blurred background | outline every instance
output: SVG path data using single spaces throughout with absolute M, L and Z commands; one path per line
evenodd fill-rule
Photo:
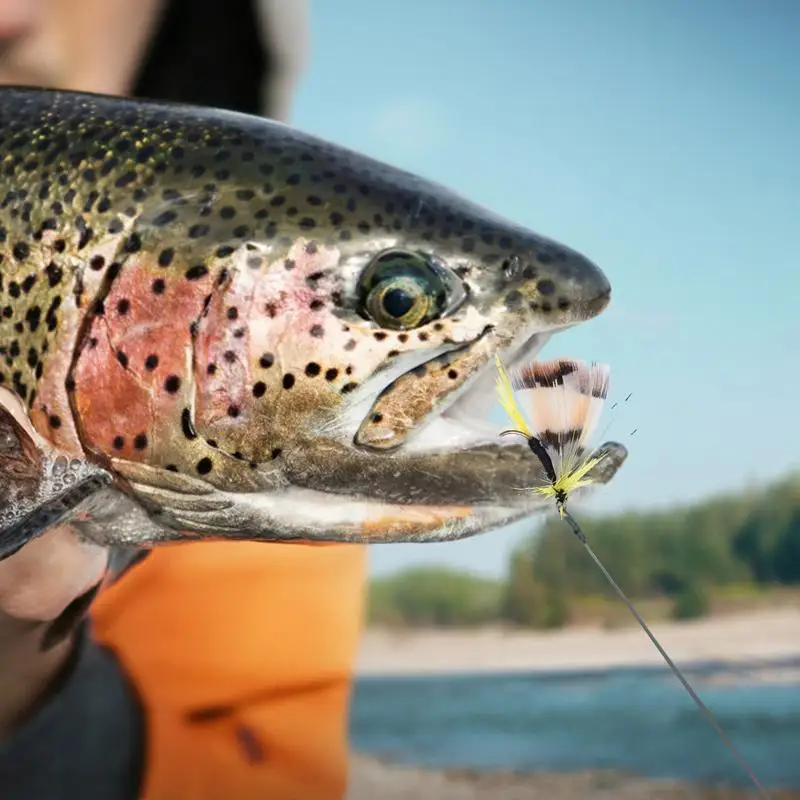
M 615 291 L 610 309 L 598 319 L 554 338 L 543 353 L 602 360 L 612 364 L 612 401 L 632 397 L 608 415 L 607 437 L 627 443 L 632 456 L 612 484 L 575 508 L 602 558 L 641 609 L 765 782 L 800 789 L 800 426 L 797 415 L 800 276 L 795 244 L 800 214 L 800 74 L 796 46 L 800 29 L 800 6 L 792 0 L 675 0 L 669 3 L 512 0 L 494 3 L 441 0 L 383 4 L 311 2 L 312 55 L 294 106 L 293 124 L 441 182 L 592 257 L 609 274 Z M 523 525 L 460 543 L 372 548 L 369 620 L 353 708 L 352 733 L 355 747 L 391 760 L 434 767 L 565 772 L 611 768 L 661 778 L 744 785 L 746 778 L 585 556 L 563 528 L 554 523 Z M 596 796 L 570 782 L 565 796 Z M 638 783 L 630 796 L 650 796 Z M 626 796 L 621 783 L 608 796 Z
M 800 369 L 800 273 L 796 242 L 800 225 L 800 4 L 795 0 L 672 0 L 665 2 L 570 0 L 407 0 L 403 3 L 309 0 L 309 49 L 295 19 L 268 43 L 274 57 L 302 75 L 297 84 L 276 72 L 261 107 L 305 130 L 429 178 L 587 255 L 605 270 L 613 285 L 613 304 L 597 319 L 553 338 L 542 354 L 605 361 L 613 368 L 606 437 L 626 443 L 632 454 L 614 482 L 572 506 L 594 547 L 766 784 L 800 798 Z M 542 519 L 457 543 L 373 547 L 369 554 L 369 597 L 351 709 L 352 798 L 613 798 L 744 797 L 746 777 L 569 533 L 553 519 Z M 134 91 L 195 99 L 169 70 L 170 48 L 161 43 Z M 154 38 L 144 21 L 158 1 L 147 0 L 121 23 L 132 54 L 118 60 L 122 76 L 133 68 L 135 44 Z M 261 45 L 231 36 L 225 57 L 249 73 L 261 70 Z M 66 85 L 118 92 L 127 79 L 108 71 L 107 85 L 86 79 L 78 62 Z M 209 71 L 200 96 L 231 96 L 231 86 L 216 86 L 212 47 L 201 59 Z M 31 61 L 49 84 L 46 40 Z M 274 21 L 293 17 L 279 0 L 270 1 Z M 253 91 L 235 101 L 241 109 L 260 107 Z M 23 12 L 38 0 L 1 0 Z M 86 58 L 107 41 L 88 36 Z M 83 31 L 74 3 L 67 17 Z M 186 21 L 190 4 L 174 3 Z

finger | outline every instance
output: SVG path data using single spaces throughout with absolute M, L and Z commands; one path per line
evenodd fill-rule
M 101 581 L 107 568 L 108 552 L 106 548 L 81 540 L 69 525 L 54 528 L 31 542 L 14 555 L 0 562 L 0 613 L 23 620 L 47 622 L 56 619 L 74 599 L 84 594 Z

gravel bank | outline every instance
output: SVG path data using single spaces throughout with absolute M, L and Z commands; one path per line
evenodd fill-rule
M 743 800 L 758 797 L 755 793 L 732 789 L 700 787 L 682 782 L 649 780 L 610 771 L 595 771 L 572 774 L 527 773 L 521 774 L 459 770 L 438 771 L 390 764 L 371 757 L 356 755 L 351 760 L 350 786 L 346 800 Z M 775 791 L 771 800 L 800 800 L 800 791 Z
M 663 666 L 660 655 L 637 626 L 622 629 L 570 628 L 552 632 L 510 631 L 489 628 L 480 630 L 414 630 L 395 632 L 373 629 L 366 631 L 362 640 L 357 669 L 360 675 L 384 675 L 529 670 L 607 669 L 625 666 Z M 654 632 L 675 661 L 684 666 L 709 660 L 741 664 L 784 660 L 800 656 L 800 605 L 789 607 L 753 611 L 686 622 L 660 622 L 653 625 Z

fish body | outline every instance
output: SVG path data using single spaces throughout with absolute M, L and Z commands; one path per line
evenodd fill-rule
M 80 503 L 80 516 L 104 541 L 133 543 L 200 535 L 252 538 L 390 541 L 467 536 L 532 512 L 531 501 L 515 489 L 534 480 L 537 467 L 519 446 L 501 446 L 480 420 L 493 401 L 493 359 L 497 353 L 510 365 L 530 358 L 554 331 L 594 318 L 609 302 L 611 285 L 598 267 L 572 250 L 513 224 L 433 183 L 275 122 L 232 112 L 64 92 L 0 88 L 0 383 L 20 401 L 40 449 L 108 473 L 108 485 Z

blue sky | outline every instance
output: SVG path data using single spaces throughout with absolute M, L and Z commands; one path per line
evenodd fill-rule
M 572 0 L 557 3 L 534 0 L 406 0 L 402 3 L 312 0 L 312 60 L 299 91 L 293 124 L 445 184 L 474 200 L 585 253 L 606 271 L 614 288 L 611 308 L 595 321 L 555 337 L 543 353 L 601 360 L 612 365 L 612 395 L 634 394 L 607 434 L 624 442 L 634 427 L 630 459 L 612 484 L 584 503 L 586 511 L 662 506 L 765 481 L 800 465 L 800 3 L 790 0 L 671 0 L 667 2 Z M 384 573 L 413 563 L 439 562 L 499 575 L 513 545 L 531 524 L 457 543 L 375 547 L 372 552 L 372 573 Z

